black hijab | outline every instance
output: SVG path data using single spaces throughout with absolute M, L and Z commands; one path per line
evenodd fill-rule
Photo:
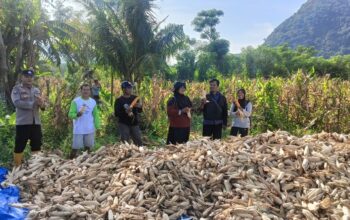
M 244 110 L 246 106 L 249 102 L 249 100 L 246 100 L 246 93 L 245 89 L 239 89 L 237 92 L 237 93 L 242 92 L 244 94 L 244 98 L 242 99 L 238 99 L 238 101 L 240 105 Z M 237 106 L 235 104 L 234 108 L 234 112 L 238 110 Z
M 174 85 L 174 98 L 169 101 L 168 106 L 176 104 L 176 106 L 180 109 L 182 109 L 186 107 L 192 107 L 192 104 L 189 98 L 188 97 L 184 95 L 179 93 L 179 89 L 183 87 L 186 89 L 186 83 L 180 82 L 176 82 Z

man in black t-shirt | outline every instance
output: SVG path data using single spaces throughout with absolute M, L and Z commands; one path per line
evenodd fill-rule
M 138 118 L 138 114 L 142 112 L 142 105 L 140 101 L 138 96 L 132 95 L 132 85 L 129 81 L 124 81 L 121 85 L 123 91 L 123 95 L 116 99 L 114 107 L 115 116 L 118 117 L 119 132 L 120 132 L 122 142 L 129 142 L 131 137 L 132 141 L 133 139 L 134 144 L 138 146 L 142 146 L 141 130 L 140 130 Z

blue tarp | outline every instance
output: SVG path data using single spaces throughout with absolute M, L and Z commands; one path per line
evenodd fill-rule
M 188 216 L 185 214 L 181 215 L 177 220 L 192 220 L 193 218 Z
M 21 208 L 17 208 L 10 206 L 10 204 L 19 202 L 20 194 L 18 187 L 14 186 L 6 187 L 8 188 L 2 188 L 0 185 L 0 219 L 3 220 L 24 220 L 26 217 L 29 211 L 28 209 Z M 0 183 L 3 182 L 6 178 L 7 173 L 7 169 L 0 167 Z
M 7 169 L 3 168 L 0 167 L 0 183 L 2 183 L 6 178 L 7 173 L 8 173 Z

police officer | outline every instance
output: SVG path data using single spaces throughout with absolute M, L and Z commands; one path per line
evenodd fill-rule
M 14 155 L 14 160 L 15 166 L 21 165 L 23 158 L 23 152 L 27 143 L 29 139 L 32 153 L 40 152 L 42 143 L 42 136 L 41 123 L 39 113 L 39 109 L 45 110 L 45 103 L 42 97 L 39 89 L 33 86 L 34 76 L 34 70 L 24 70 L 21 74 L 20 84 L 17 84 L 13 89 L 11 95 L 12 101 L 16 109 L 16 133 Z

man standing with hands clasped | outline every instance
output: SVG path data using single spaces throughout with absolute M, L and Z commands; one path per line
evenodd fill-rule
M 40 93 L 39 89 L 33 86 L 34 78 L 34 70 L 24 70 L 21 75 L 20 84 L 16 85 L 13 89 L 11 94 L 11 98 L 13 103 L 16 108 L 16 133 L 14 155 L 14 162 L 15 166 L 19 166 L 22 164 L 23 156 L 23 152 L 27 143 L 29 139 L 32 153 L 33 154 L 40 152 L 42 143 L 42 138 L 41 123 L 39 113 L 39 109 L 45 110 L 45 103 Z
M 227 127 L 228 107 L 226 98 L 219 91 L 219 80 L 213 78 L 210 82 L 210 93 L 206 95 L 206 97 L 202 99 L 201 108 L 203 112 L 203 136 L 207 136 L 213 139 L 221 139 L 222 135 L 222 129 Z
M 88 150 L 86 151 L 90 152 L 94 146 L 95 140 L 95 131 L 100 128 L 100 121 L 98 108 L 95 100 L 90 97 L 91 93 L 91 89 L 89 84 L 83 84 L 80 88 L 81 92 L 81 96 L 74 99 L 71 104 L 69 113 L 69 117 L 73 120 L 73 140 L 72 149 L 70 157 L 72 159 L 77 156 L 78 151 L 81 149 Z

